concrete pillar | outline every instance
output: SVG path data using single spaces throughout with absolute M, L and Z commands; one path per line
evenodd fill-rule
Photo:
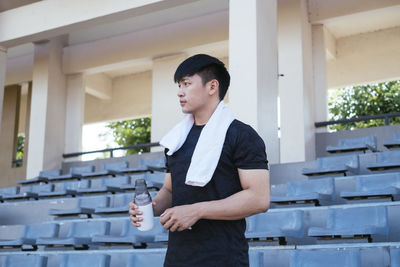
M 5 79 L 6 69 L 7 53 L 7 49 L 4 47 L 0 46 L 0 126 L 1 124 L 2 113 L 3 107 L 2 109 L 3 103 L 4 93 Z
M 231 83 L 229 97 L 229 105 L 232 109 L 236 117 L 256 129 L 266 144 L 269 163 L 279 163 L 279 149 L 277 103 L 278 90 L 277 37 L 277 0 L 250 0 L 246 1 L 236 0 L 229 1 L 229 68 L 231 76 Z
M 34 56 L 33 81 L 30 118 L 29 137 L 29 151 L 27 165 L 27 177 L 29 178 L 38 175 L 39 171 L 44 170 L 61 168 L 62 156 L 65 146 L 65 120 L 66 98 L 65 88 L 66 86 L 66 80 L 62 70 L 62 55 L 63 43 L 61 39 L 52 39 L 52 40 L 35 44 Z
M 66 92 L 67 96 L 66 103 L 66 114 L 65 137 L 66 135 L 65 144 L 65 153 L 81 152 L 82 148 L 82 131 L 84 116 L 85 94 L 85 84 L 83 74 L 76 74 L 67 76 L 66 87 L 67 87 Z
M 326 72 L 326 49 L 325 40 L 324 25 L 312 25 L 312 45 L 313 69 L 314 89 L 315 109 L 314 113 L 316 122 L 328 121 L 327 91 Z M 328 127 L 319 127 L 321 128 L 316 128 L 316 132 L 326 132 Z
M 312 51 L 311 24 L 308 21 L 307 4 L 306 0 L 284 0 L 279 2 L 278 9 L 279 41 L 279 73 L 284 75 L 279 82 L 281 130 L 281 147 L 281 163 L 305 161 L 314 159 L 315 155 L 314 98 L 313 98 Z
M 183 60 L 187 58 L 187 55 L 183 54 L 171 56 L 153 59 L 152 88 L 152 119 L 151 142 L 157 142 L 177 123 L 184 117 L 179 104 L 179 100 L 177 96 L 178 90 L 178 85 L 174 83 L 173 77 L 177 67 Z M 152 151 L 160 150 L 158 148 L 153 148 Z

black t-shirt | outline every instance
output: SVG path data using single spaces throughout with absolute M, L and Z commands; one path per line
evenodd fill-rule
M 256 132 L 249 126 L 235 119 L 228 128 L 221 155 L 216 169 L 210 182 L 203 187 L 191 186 L 185 184 L 186 175 L 190 164 L 193 153 L 203 127 L 194 125 L 190 131 L 182 147 L 171 156 L 167 156 L 167 172 L 171 172 L 172 182 L 172 206 L 191 204 L 199 202 L 217 200 L 226 198 L 242 190 L 237 169 L 268 169 L 264 142 Z M 191 230 L 169 233 L 168 249 L 164 265 L 168 267 L 183 266 L 193 267 L 198 266 L 206 267 L 219 266 L 248 266 L 248 244 L 244 235 L 246 228 L 245 219 L 235 220 L 210 220 L 202 219 L 193 225 Z

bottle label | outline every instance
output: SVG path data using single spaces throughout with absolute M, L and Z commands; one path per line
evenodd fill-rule
M 141 226 L 137 228 L 139 229 L 137 230 L 143 231 L 147 231 L 152 229 L 154 225 L 154 222 L 153 217 L 154 219 L 152 203 L 150 202 L 149 204 L 137 207 L 139 208 L 139 210 L 144 214 L 140 215 L 137 215 L 137 217 L 142 217 L 143 219 L 144 220 L 140 222 Z

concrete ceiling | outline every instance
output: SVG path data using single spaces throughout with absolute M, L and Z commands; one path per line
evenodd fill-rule
M 0 12 L 20 7 L 26 5 L 41 1 L 42 0 L 0 0 Z

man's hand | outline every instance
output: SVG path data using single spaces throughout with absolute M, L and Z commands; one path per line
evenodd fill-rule
M 137 217 L 137 215 L 142 215 L 142 212 L 140 211 L 138 206 L 132 201 L 129 204 L 129 213 L 131 222 L 135 227 L 139 227 L 141 226 L 140 222 L 144 219 L 141 217 Z M 156 204 L 156 202 L 152 201 L 153 209 Z
M 194 205 L 188 205 L 176 206 L 172 208 L 166 209 L 164 213 L 161 216 L 160 222 L 164 228 L 172 232 L 177 231 L 182 231 L 188 229 L 197 222 L 200 218 L 199 212 Z

